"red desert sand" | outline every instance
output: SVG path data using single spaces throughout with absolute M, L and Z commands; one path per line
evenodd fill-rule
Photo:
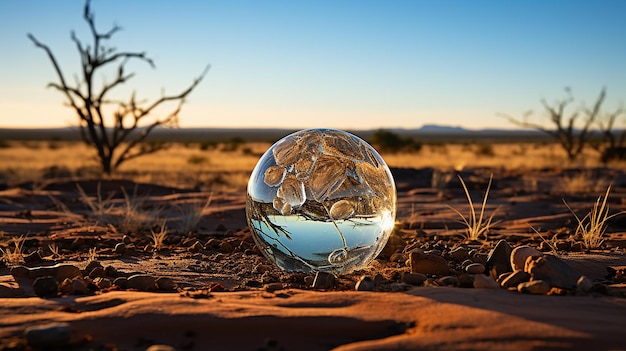
M 574 195 L 557 186 L 565 170 L 553 170 L 495 173 L 485 212 L 495 214 L 488 236 L 468 241 L 457 213 L 469 214 L 469 205 L 457 178 L 453 176 L 433 188 L 433 169 L 394 169 L 398 192 L 397 228 L 383 253 L 368 269 L 337 277 L 283 272 L 274 267 L 256 250 L 245 220 L 245 194 L 191 191 L 123 181 L 53 180 L 40 184 L 20 184 L 0 191 L 0 241 L 5 261 L 0 267 L 0 350 L 172 350 L 626 350 L 626 303 L 624 283 L 626 216 L 611 217 L 601 249 L 587 249 L 575 235 L 576 220 L 562 199 L 582 218 L 606 188 Z M 531 283 L 541 262 L 558 260 L 588 279 L 587 286 L 556 287 L 553 280 L 545 292 L 503 287 L 489 276 L 499 269 L 493 264 L 494 248 L 506 244 L 513 248 L 527 245 L 540 254 L 526 260 Z M 155 222 L 126 232 L 120 228 L 130 202 L 141 203 L 136 209 L 167 220 L 168 233 L 160 244 L 153 237 L 164 227 Z M 600 169 L 594 179 L 608 179 L 612 185 L 609 202 L 612 214 L 625 209 L 626 174 Z M 480 206 L 492 171 L 476 169 L 462 172 L 476 206 Z M 436 256 L 444 260 L 446 275 L 422 271 L 415 259 Z M 190 204 L 205 204 L 210 196 L 211 202 L 202 209 L 202 217 L 191 231 L 183 231 Z M 15 252 L 14 238 L 19 238 L 21 256 L 9 256 Z M 98 214 L 97 203 L 108 206 Z M 52 283 L 52 290 L 46 290 L 45 282 Z

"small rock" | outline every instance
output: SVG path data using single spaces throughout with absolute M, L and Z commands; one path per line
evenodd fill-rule
M 172 278 L 166 277 L 159 277 L 156 281 L 157 286 L 159 290 L 164 291 L 168 291 L 172 292 L 177 290 L 177 285 Z
M 96 268 L 103 268 L 102 264 L 98 261 L 97 260 L 93 260 L 88 263 L 84 271 L 88 273 L 94 270 Z
M 118 277 L 113 281 L 113 285 L 115 285 L 122 289 L 126 289 L 128 280 L 126 277 Z
M 272 283 L 266 284 L 264 286 L 264 290 L 268 292 L 273 292 L 284 289 L 282 283 L 278 282 L 274 282 L 276 283 Z
M 519 286 L 519 284 L 530 281 L 530 274 L 524 271 L 516 271 L 510 274 L 504 279 L 500 283 L 503 288 L 510 288 Z
M 461 284 L 456 276 L 444 276 L 437 280 L 437 283 L 441 286 L 448 286 L 457 287 Z
M 380 256 L 385 258 L 389 258 L 395 253 L 404 249 L 407 243 L 398 235 L 394 232 L 390 236 L 385 246 L 380 255 Z
M 468 259 L 469 259 L 469 249 L 465 247 L 461 246 L 460 246 L 450 251 L 448 255 L 449 255 L 450 259 L 456 262 L 462 262 Z
M 19 287 L 12 287 L 4 284 L 0 284 L 0 298 L 7 298 L 22 297 L 26 294 L 23 288 Z
M 126 253 L 127 249 L 127 248 L 126 244 L 122 243 L 117 243 L 119 244 L 116 244 L 114 249 L 115 253 L 119 255 L 123 255 Z
M 405 261 L 405 257 L 404 253 L 400 252 L 396 252 L 392 254 L 389 260 L 389 261 L 394 262 L 403 262 Z
M 109 265 L 105 267 L 104 272 L 107 277 L 116 277 L 118 274 L 117 269 L 114 267 L 110 265 Z
M 563 289 L 574 290 L 577 288 L 581 274 L 566 263 L 555 256 L 547 254 L 541 257 L 535 257 L 529 258 L 526 264 L 526 270 L 531 276 L 532 280 L 540 280 L 548 282 L 550 286 Z
M 496 245 L 490 252 L 487 258 L 486 267 L 492 277 L 498 277 L 500 274 L 512 271 L 510 260 L 512 250 L 513 250 L 506 240 L 501 239 Z
M 466 272 L 470 274 L 481 274 L 485 272 L 485 267 L 483 264 L 479 263 L 472 263 L 465 268 Z
M 412 288 L 412 285 L 405 283 L 392 283 L 390 286 L 391 291 L 394 292 L 400 292 L 404 291 L 409 290 Z
M 218 249 L 220 245 L 221 241 L 217 239 L 213 238 L 210 238 L 205 245 L 205 249 L 210 250 L 214 249 Z
M 40 277 L 36 278 L 33 284 L 34 291 L 36 295 L 43 298 L 50 297 L 56 297 L 59 292 L 59 286 L 57 281 L 54 277 L 50 276 Z
M 304 284 L 307 286 L 313 286 L 314 278 L 313 276 L 308 275 L 306 276 L 305 276 L 303 280 L 304 280 Z
M 417 286 L 423 284 L 423 282 L 427 280 L 427 276 L 425 274 L 419 273 L 404 272 L 402 275 L 401 280 L 404 284 L 405 283 Z
M 525 282 L 518 285 L 517 288 L 518 291 L 523 293 L 538 294 L 545 295 L 551 290 L 550 283 L 542 280 L 532 280 L 534 281 Z
M 579 292 L 590 292 L 594 285 L 591 279 L 583 275 L 581 275 L 577 282 L 577 286 L 576 291 Z
M 525 263 L 528 257 L 538 257 L 543 256 L 543 253 L 531 247 L 526 245 L 522 245 L 517 247 L 512 250 L 510 258 L 511 266 L 514 271 L 520 271 L 525 269 Z
M 90 271 L 88 276 L 91 278 L 102 277 L 106 275 L 103 267 L 95 267 L 94 269 Z
M 168 345 L 160 344 L 154 344 L 156 345 L 152 345 L 145 350 L 148 351 L 175 351 L 177 350 L 173 347 Z
M 253 268 L 252 272 L 256 274 L 262 274 L 264 273 L 272 270 L 272 266 L 265 264 L 258 264 Z
M 195 253 L 201 252 L 204 248 L 201 242 L 200 241 L 196 241 L 189 247 L 189 251 L 192 252 L 197 252 Z
M 375 288 L 375 284 L 371 277 L 366 275 L 361 277 L 360 277 L 355 286 L 355 290 L 358 291 L 373 291 Z
M 99 289 L 107 289 L 111 287 L 112 285 L 111 281 L 109 278 L 103 277 L 98 277 L 94 279 L 93 282 Z
M 312 284 L 312 288 L 319 289 L 331 289 L 335 284 L 335 277 L 333 274 L 325 272 L 317 272 L 314 279 Z
M 141 274 L 138 274 L 128 277 L 126 284 L 126 289 L 135 289 L 141 291 L 154 291 L 158 289 L 158 287 L 155 278 L 149 275 Z
M 228 242 L 224 241 L 222 241 L 219 245 L 219 251 L 223 253 L 232 253 L 234 249 L 233 245 Z
M 27 264 L 35 264 L 43 262 L 44 260 L 41 256 L 39 252 L 40 251 L 34 251 L 31 253 L 23 256 L 24 262 Z
M 466 259 L 468 260 L 463 261 L 461 265 L 462 268 L 465 269 L 466 269 L 466 267 L 475 262 L 470 259 Z
M 378 286 L 382 284 L 385 284 L 387 281 L 381 273 L 377 273 L 373 278 L 373 283 L 374 281 L 375 286 Z
M 418 273 L 438 275 L 448 275 L 450 271 L 446 260 L 440 256 L 413 251 L 410 253 L 409 264 L 411 273 Z
M 474 277 L 473 283 L 473 287 L 479 289 L 496 289 L 500 288 L 500 284 L 497 283 L 493 278 L 493 277 L 482 274 L 476 274 Z
M 71 280 L 71 287 L 70 294 L 75 295 L 84 295 L 89 293 L 90 292 L 85 281 L 80 277 L 77 277 Z
M 71 338 L 72 330 L 68 323 L 50 323 L 52 324 L 47 324 L 25 328 L 25 338 L 30 346 L 37 349 L 56 349 L 61 347 L 68 346 Z
M 129 235 L 124 235 L 122 238 L 122 242 L 126 245 L 128 245 L 132 243 L 132 239 L 131 238 Z

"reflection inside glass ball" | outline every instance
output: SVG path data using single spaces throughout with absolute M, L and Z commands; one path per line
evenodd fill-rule
M 294 133 L 276 142 L 259 160 L 251 175 L 247 190 L 246 214 L 255 242 L 265 256 L 284 270 L 290 271 L 346 273 L 367 266 L 383 249 L 393 229 L 395 216 L 396 191 L 391 173 L 379 154 L 363 140 L 347 132 L 329 129 L 309 129 Z

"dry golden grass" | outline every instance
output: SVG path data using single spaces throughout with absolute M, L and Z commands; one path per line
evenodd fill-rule
M 245 188 L 250 173 L 262 153 L 269 148 L 270 143 L 248 143 L 233 151 L 225 151 L 221 146 L 203 151 L 198 143 L 181 144 L 177 143 L 170 149 L 135 159 L 122 165 L 114 177 L 131 179 L 135 181 L 178 187 L 218 190 L 240 190 Z M 382 154 L 389 167 L 411 167 L 415 168 L 430 167 L 442 170 L 458 170 L 469 167 L 482 167 L 512 169 L 522 169 L 557 168 L 569 166 L 582 168 L 600 166 L 597 153 L 589 150 L 581 162 L 572 165 L 568 164 L 564 153 L 557 144 L 536 143 L 453 144 L 425 145 L 419 153 Z M 79 142 L 29 142 L 11 141 L 8 148 L 0 148 L 0 181 L 12 184 L 22 182 L 39 182 L 43 179 L 55 177 L 102 177 L 94 150 Z M 589 188 L 589 180 L 583 176 L 565 180 L 560 186 L 576 192 L 581 188 Z M 623 167 L 623 163 L 615 166 Z

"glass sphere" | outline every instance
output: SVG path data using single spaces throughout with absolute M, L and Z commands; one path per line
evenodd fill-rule
M 396 208 L 396 191 L 391 172 L 379 154 L 365 141 L 347 132 L 329 129 L 307 129 L 284 137 L 273 145 L 263 154 L 252 172 L 247 188 L 246 211 L 247 219 L 257 246 L 264 255 L 282 269 L 288 271 L 347 273 L 367 266 L 383 249 L 394 227 Z

